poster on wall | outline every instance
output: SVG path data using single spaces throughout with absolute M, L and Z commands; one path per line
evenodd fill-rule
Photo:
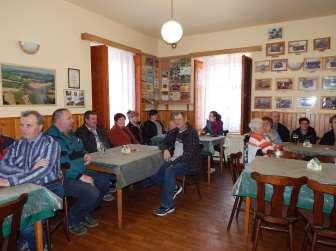
M 68 89 L 64 90 L 64 96 L 65 106 L 70 107 L 85 107 L 85 95 L 84 90 L 77 90 L 71 89 Z
M 55 70 L 46 69 L 22 66 L 13 65 L 5 64 L 1 64 L 1 81 L 2 89 L 3 105 L 13 106 L 18 105 L 56 105 L 55 84 Z

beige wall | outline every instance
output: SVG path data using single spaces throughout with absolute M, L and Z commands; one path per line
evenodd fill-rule
M 5 107 L 0 105 L 0 117 L 10 117 L 19 116 L 21 111 L 28 109 L 38 109 L 43 115 L 51 114 L 56 108 L 63 107 L 64 102 L 63 97 L 63 91 L 67 86 L 67 68 L 78 68 L 81 72 L 81 89 L 86 90 L 86 107 L 71 109 L 73 113 L 80 113 L 91 108 L 91 82 L 90 53 L 89 42 L 80 40 L 80 34 L 83 32 L 89 32 L 129 46 L 137 48 L 147 53 L 157 54 L 157 40 L 152 38 L 98 15 L 61 0 L 1 0 L 0 9 L 1 36 L 0 43 L 0 63 L 7 63 L 19 65 L 52 69 L 56 69 L 56 84 L 57 106 L 43 106 Z M 17 43 L 18 40 L 31 41 L 37 42 L 41 45 L 40 50 L 37 54 L 33 55 L 24 54 L 20 49 Z M 0 102 L 2 105 L 2 96 Z

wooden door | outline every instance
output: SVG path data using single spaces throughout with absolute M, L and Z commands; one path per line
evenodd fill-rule
M 248 124 L 251 119 L 251 97 L 252 75 L 252 59 L 244 55 L 242 57 L 242 78 L 241 99 L 241 120 L 240 133 L 243 134 L 249 132 Z
M 203 62 L 199 60 L 194 60 L 194 107 L 195 114 L 194 117 L 195 122 L 194 123 L 196 129 L 200 129 L 203 128 L 204 123 L 203 118 L 203 111 L 204 109 L 203 105 L 204 91 L 202 80 L 203 82 L 202 76 L 203 66 Z

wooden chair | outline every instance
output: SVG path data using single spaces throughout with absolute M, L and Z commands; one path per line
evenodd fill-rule
M 305 250 L 309 241 L 311 244 L 311 251 L 315 250 L 316 244 L 321 244 L 336 247 L 336 185 L 332 185 L 322 184 L 316 181 L 312 180 L 308 180 L 307 184 L 309 188 L 313 189 L 314 195 L 314 200 L 313 213 L 309 212 L 305 210 L 300 210 L 300 212 L 305 219 L 307 223 L 305 229 L 305 235 L 302 250 Z M 333 205 L 332 210 L 330 215 L 323 214 L 323 209 L 325 194 L 333 195 Z
M 297 220 L 297 206 L 298 196 L 301 186 L 307 183 L 307 177 L 294 178 L 281 176 L 272 176 L 262 175 L 257 172 L 252 172 L 251 176 L 257 183 L 257 206 L 255 218 L 254 233 L 255 233 L 254 237 L 253 250 L 255 251 L 257 248 L 259 234 L 261 229 L 271 230 L 281 232 L 287 232 L 289 235 L 289 246 L 290 250 L 293 250 L 293 225 Z M 287 185 L 292 187 L 289 206 L 285 209 L 284 198 L 284 192 Z M 265 184 L 269 184 L 273 187 L 273 191 L 270 203 L 266 203 L 265 198 Z
M 20 228 L 20 223 L 23 207 L 26 202 L 28 198 L 28 193 L 23 193 L 25 194 L 20 195 L 16 200 L 0 205 L 0 224 L 1 228 L 2 228 L 4 221 L 6 217 L 12 215 L 11 227 L 11 231 L 9 236 L 6 239 L 2 236 L 0 236 L 0 246 L 2 251 L 16 251 L 17 249 L 17 240 L 19 236 Z
M 320 155 L 315 157 L 318 159 L 319 159 L 320 162 L 325 163 L 333 163 L 334 165 L 335 161 L 336 158 L 331 156 L 324 156 Z

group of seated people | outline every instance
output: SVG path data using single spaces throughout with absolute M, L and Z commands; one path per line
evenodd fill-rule
M 271 117 L 254 118 L 250 121 L 249 126 L 251 131 L 247 145 L 248 147 L 248 151 L 247 162 L 250 163 L 254 159 L 256 155 L 264 155 L 269 151 L 273 151 L 279 148 L 282 148 L 282 142 L 289 142 L 300 143 L 309 142 L 312 144 L 316 144 L 318 139 L 314 128 L 310 126 L 310 122 L 308 118 L 304 117 L 299 118 L 299 127 L 290 134 L 288 129 L 284 125 L 279 122 L 280 117 L 278 112 L 272 112 Z M 329 121 L 332 129 L 325 133 L 321 139 L 320 138 L 319 144 L 336 146 L 336 142 L 335 138 L 336 132 L 336 115 L 329 118 Z

